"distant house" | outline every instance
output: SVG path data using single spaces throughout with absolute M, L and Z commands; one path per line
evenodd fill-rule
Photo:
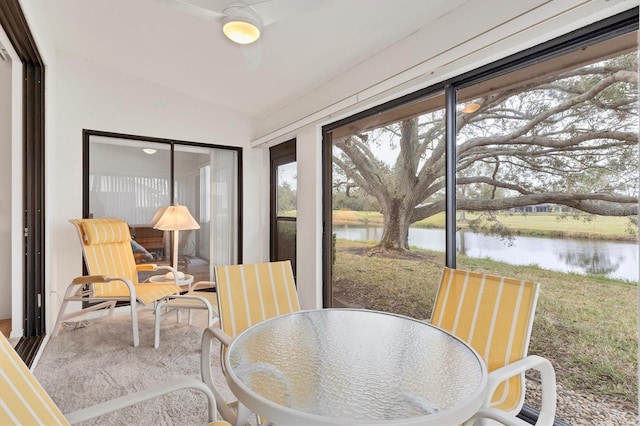
M 511 212 L 530 213 L 539 213 L 562 212 L 569 212 L 573 210 L 571 208 L 563 205 L 554 204 L 550 203 L 543 203 L 545 204 L 523 206 L 519 207 L 515 207 L 510 209 Z

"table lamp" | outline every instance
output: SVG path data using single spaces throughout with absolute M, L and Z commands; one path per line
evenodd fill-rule
M 153 216 L 151 223 L 154 229 L 173 232 L 173 240 L 172 245 L 173 249 L 172 258 L 172 266 L 177 272 L 178 256 L 178 243 L 179 231 L 188 230 L 200 229 L 199 225 L 190 213 L 187 207 L 183 205 L 170 206 L 160 207 Z M 166 279 L 170 280 L 174 279 L 172 271 L 164 275 Z M 184 279 L 184 273 L 178 271 L 178 279 Z

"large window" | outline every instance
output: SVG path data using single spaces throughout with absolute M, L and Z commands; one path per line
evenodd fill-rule
M 593 423 L 636 424 L 638 412 L 637 404 L 638 164 L 637 9 L 477 70 L 325 127 L 324 132 L 325 181 L 325 221 L 331 225 L 325 238 L 325 305 L 379 309 L 429 320 L 442 265 L 537 281 L 541 286 L 529 352 L 550 359 L 558 377 L 558 418 L 577 425 Z M 536 375 L 527 379 L 527 402 L 535 402 L 540 394 Z
M 90 131 L 85 131 L 85 217 L 116 217 L 128 222 L 135 242 L 134 253 L 138 262 L 152 262 L 160 264 L 169 264 L 173 252 L 169 232 L 154 229 L 151 220 L 158 208 L 173 204 L 185 205 L 199 225 L 200 229 L 179 232 L 177 269 L 193 276 L 195 281 L 213 281 L 213 266 L 221 264 L 232 264 L 240 262 L 239 195 L 239 150 L 235 148 L 215 147 L 199 144 Z

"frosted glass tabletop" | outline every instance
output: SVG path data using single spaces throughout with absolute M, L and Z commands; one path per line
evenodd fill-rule
M 397 315 L 374 311 L 347 309 L 322 309 L 288 314 L 270 319 L 253 326 L 235 338 L 225 355 L 226 375 L 231 389 L 241 402 L 254 412 L 277 424 L 459 424 L 473 415 L 481 406 L 486 390 L 486 367 L 475 351 L 459 339 L 427 323 Z

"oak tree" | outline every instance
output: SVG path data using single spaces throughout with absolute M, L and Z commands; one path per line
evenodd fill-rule
M 497 212 L 538 205 L 564 206 L 572 211 L 609 216 L 632 216 L 638 214 L 638 149 L 637 66 L 635 52 L 590 65 L 532 78 L 522 83 L 493 90 L 474 99 L 478 109 L 473 112 L 457 111 L 457 207 L 458 211 Z M 368 130 L 356 132 L 334 140 L 334 190 L 359 188 L 376 199 L 385 220 L 380 248 L 408 250 L 408 231 L 411 224 L 445 210 L 445 123 L 443 107 Z

